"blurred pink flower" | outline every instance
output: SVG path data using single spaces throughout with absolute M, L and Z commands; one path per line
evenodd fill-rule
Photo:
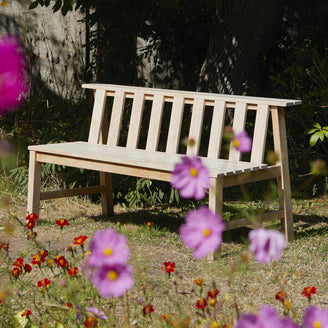
M 104 312 L 95 307 L 86 307 L 86 310 L 89 312 L 94 314 L 98 317 L 104 320 L 107 320 L 108 318 L 104 313 Z
M 257 315 L 253 314 L 243 314 L 238 320 L 236 324 L 235 328 L 301 328 L 289 318 L 281 318 L 279 317 L 275 308 L 269 305 L 262 305 Z
M 176 163 L 172 173 L 171 182 L 170 180 L 172 186 L 179 191 L 181 197 L 186 198 L 193 198 L 197 200 L 203 199 L 206 195 L 206 191 L 209 187 L 209 174 L 208 170 L 202 163 L 200 157 L 193 157 L 184 156 L 182 159 L 182 163 Z
M 215 251 L 219 246 L 222 242 L 222 233 L 225 227 L 224 223 L 219 215 L 215 214 L 205 206 L 201 206 L 198 210 L 189 212 L 185 219 L 185 224 L 182 225 L 179 230 L 180 237 L 186 246 L 194 249 L 194 258 L 203 258 L 210 253 Z
M 310 306 L 305 310 L 303 327 L 306 328 L 320 327 L 321 328 L 328 328 L 328 310 L 326 309 L 320 309 L 313 306 Z
M 125 292 L 132 288 L 134 284 L 134 281 L 132 275 L 132 267 L 127 265 L 121 264 L 113 264 L 111 265 L 104 265 L 96 269 L 92 277 L 92 282 L 95 287 L 97 287 L 100 293 L 104 297 L 108 297 L 112 296 L 119 297 L 124 296 Z
M 27 61 L 21 44 L 17 37 L 10 35 L 0 38 L 0 115 L 7 111 L 15 109 L 20 105 L 26 96 L 29 90 Z
M 231 141 L 233 145 L 236 149 L 242 153 L 245 153 L 250 151 L 252 146 L 252 139 L 248 136 L 246 131 L 242 131 L 234 136 Z
M 256 229 L 249 232 L 249 239 L 250 243 L 249 250 L 254 253 L 254 257 L 256 262 L 264 263 L 268 263 L 272 261 L 279 261 L 281 257 L 283 249 L 286 247 L 286 242 L 285 238 L 283 234 L 277 231 L 264 229 L 265 228 L 259 228 L 261 229 Z
M 88 259 L 89 265 L 93 266 L 98 267 L 102 265 L 117 263 L 125 264 L 129 258 L 130 252 L 128 248 L 126 236 L 118 234 L 115 230 L 109 228 L 105 230 L 100 230 L 94 233 L 90 246 L 91 253 Z

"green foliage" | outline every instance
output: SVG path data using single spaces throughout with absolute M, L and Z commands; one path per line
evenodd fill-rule
M 309 142 L 311 146 L 314 146 L 320 138 L 321 141 L 324 141 L 325 138 L 328 138 L 328 126 L 322 127 L 321 126 L 319 123 L 315 123 L 314 126 L 316 128 L 310 129 L 311 130 L 307 131 L 307 134 L 311 134 L 312 135 L 310 138 Z

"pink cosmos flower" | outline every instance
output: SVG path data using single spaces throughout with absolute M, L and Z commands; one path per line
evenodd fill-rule
M 109 265 L 114 263 L 118 263 L 125 264 L 129 258 L 130 252 L 127 245 L 127 241 L 125 236 L 119 234 L 114 230 L 110 228 L 102 231 L 98 230 L 93 236 L 90 247 L 91 253 L 88 260 L 89 265 L 97 267 L 107 264 Z
M 236 324 L 235 328 L 301 328 L 289 318 L 280 318 L 278 315 L 276 309 L 268 305 L 263 305 L 260 309 L 257 315 L 253 314 L 243 314 L 239 319 Z
M 305 311 L 303 328 L 328 328 L 328 310 L 326 309 L 320 309 L 313 306 L 309 306 Z
M 246 131 L 242 131 L 234 136 L 231 141 L 231 142 L 236 149 L 242 153 L 245 153 L 250 151 L 252 146 L 252 139 L 248 136 Z
M 104 313 L 104 312 L 95 307 L 86 307 L 86 310 L 89 312 L 94 314 L 98 317 L 104 320 L 107 320 L 108 318 Z
M 180 237 L 186 246 L 194 249 L 194 254 L 193 252 L 195 258 L 203 258 L 210 253 L 215 251 L 219 246 L 222 242 L 222 233 L 225 227 L 224 223 L 219 215 L 215 214 L 206 207 L 202 206 L 196 211 L 192 211 L 188 213 L 185 219 L 185 224 L 182 225 L 179 230 Z
M 7 111 L 17 108 L 22 102 L 26 96 L 29 89 L 27 64 L 23 48 L 17 37 L 8 35 L 0 39 L 0 115 Z
M 182 163 L 177 163 L 174 168 L 170 182 L 173 187 L 179 191 L 181 197 L 186 198 L 193 198 L 197 200 L 203 199 L 206 195 L 206 191 L 209 187 L 209 174 L 208 170 L 202 163 L 201 159 L 198 157 L 193 157 L 183 156 L 182 159 Z
M 286 247 L 286 242 L 285 238 L 283 234 L 277 231 L 272 230 L 268 230 L 261 228 L 250 231 L 249 235 L 249 239 L 250 243 L 249 250 L 254 253 L 254 257 L 256 262 L 265 263 L 267 264 L 271 261 L 279 261 L 281 257 L 283 249 Z
M 132 288 L 134 284 L 134 281 L 132 275 L 132 267 L 127 265 L 121 264 L 117 264 L 107 265 L 107 264 L 97 268 L 94 273 L 92 277 L 92 282 L 95 287 L 97 287 L 100 293 L 104 297 L 108 297 L 112 296 L 119 297 L 124 296 L 125 292 Z

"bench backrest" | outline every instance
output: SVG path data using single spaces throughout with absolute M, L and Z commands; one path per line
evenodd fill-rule
M 264 98 L 228 95 L 208 93 L 170 90 L 102 84 L 84 84 L 83 88 L 95 89 L 95 97 L 88 142 L 93 143 L 104 143 L 110 146 L 124 146 L 128 148 L 144 148 L 149 151 L 164 151 L 170 154 L 180 153 L 195 154 L 213 159 L 225 157 L 232 161 L 245 160 L 235 148 L 223 149 L 223 137 L 225 124 L 232 125 L 233 132 L 238 133 L 247 128 L 253 140 L 252 149 L 247 161 L 258 164 L 263 163 L 270 111 L 279 107 L 285 107 L 299 104 L 301 101 L 293 100 Z M 193 139 L 194 144 L 188 143 L 185 149 L 181 149 L 182 140 L 186 138 Z M 123 117 L 129 122 L 126 128 L 122 128 Z M 140 147 L 140 138 L 145 138 L 145 143 Z M 125 133 L 124 145 L 119 141 Z M 145 119 L 145 112 L 149 112 L 148 119 Z M 111 118 L 107 117 L 106 108 L 107 108 Z M 201 146 L 203 138 L 207 140 Z M 164 135 L 163 141 L 159 139 Z M 130 117 L 125 117 L 126 112 Z M 162 148 L 158 149 L 160 143 Z

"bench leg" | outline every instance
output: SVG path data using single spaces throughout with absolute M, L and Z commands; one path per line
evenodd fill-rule
M 223 199 L 223 189 L 222 178 L 212 178 L 210 179 L 209 198 L 209 209 L 214 213 L 218 213 L 216 214 L 222 215 Z M 220 248 L 214 253 L 210 253 L 207 257 L 207 261 L 212 262 L 215 258 L 216 252 L 219 257 L 220 252 Z
M 277 177 L 279 198 L 279 203 L 280 209 L 284 209 L 284 220 L 282 223 L 285 233 L 286 240 L 288 241 L 292 240 L 294 236 L 292 207 L 291 196 L 290 180 L 288 162 L 288 155 L 287 142 L 285 121 L 284 108 L 280 107 L 272 109 L 272 117 L 273 131 L 277 131 L 273 135 L 275 152 L 279 156 L 279 160 L 278 164 L 281 164 L 281 177 Z
M 114 215 L 113 205 L 112 186 L 112 177 L 111 173 L 101 172 L 100 173 L 100 184 L 105 187 L 105 191 L 101 194 L 102 214 L 104 216 L 110 216 Z
M 29 168 L 28 192 L 27 206 L 27 210 L 28 214 L 34 213 L 39 214 L 40 198 L 41 175 L 41 163 L 37 162 L 36 157 L 36 152 L 34 151 L 30 151 Z

